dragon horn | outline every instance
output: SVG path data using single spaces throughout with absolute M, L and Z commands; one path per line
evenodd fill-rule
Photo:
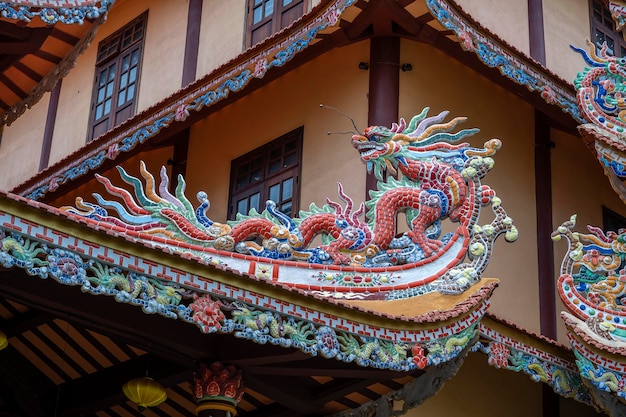
M 341 199 L 346 203 L 346 207 L 344 213 L 347 214 L 351 213 L 353 205 L 353 202 L 351 198 L 346 195 L 343 191 L 343 187 L 341 183 L 337 182 L 338 188 L 338 193 Z

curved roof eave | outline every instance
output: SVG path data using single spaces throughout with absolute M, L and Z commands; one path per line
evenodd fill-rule
M 100 25 L 105 22 L 107 13 L 116 0 L 83 1 L 79 0 L 69 2 L 61 1 L 45 3 L 46 7 L 42 7 L 40 2 L 25 0 L 17 0 L 9 2 L 0 1 L 1 22 L 12 35 L 7 35 L 6 39 L 13 39 L 14 50 L 11 54 L 11 62 L 6 62 L 10 55 L 6 54 L 2 70 L 3 78 L 0 84 L 5 87 L 0 95 L 0 125 L 10 125 L 28 109 L 36 104 L 44 94 L 52 90 L 60 79 L 67 75 L 74 66 L 78 57 L 85 51 L 94 37 Z M 19 84 L 4 74 L 11 70 L 25 75 Z M 60 25 L 80 27 L 81 30 L 74 29 L 71 33 L 58 29 Z M 37 57 L 47 64 L 37 64 L 29 57 Z M 23 36 L 39 39 L 25 42 Z M 55 41 L 62 46 L 50 47 Z M 15 21 L 21 24 L 11 25 Z M 37 31 L 37 37 L 31 34 Z
M 463 358 L 469 347 L 487 355 L 489 364 L 498 368 L 525 373 L 534 380 L 546 383 L 562 396 L 593 405 L 588 392 L 582 385 L 571 350 L 556 342 L 535 334 L 487 313 L 488 300 L 497 282 L 485 278 L 459 302 L 453 298 L 446 317 L 444 309 L 411 317 L 389 314 L 384 307 L 355 306 L 340 300 L 321 299 L 297 290 L 211 263 L 207 260 L 174 253 L 168 249 L 150 246 L 109 229 L 104 233 L 95 222 L 89 222 L 47 205 L 10 194 L 0 194 L 0 264 L 6 269 L 25 271 L 24 279 L 49 278 L 64 286 L 78 286 L 83 292 L 114 297 L 118 302 L 141 308 L 148 314 L 158 314 L 188 324 L 195 324 L 202 333 L 226 333 L 239 332 L 238 336 L 260 343 L 269 342 L 299 349 L 310 355 L 346 361 L 356 360 L 320 350 L 329 330 L 343 341 L 348 339 L 365 349 L 368 343 L 391 344 L 396 349 L 412 350 L 412 346 L 459 345 L 461 349 L 454 348 L 436 359 L 445 362 Z M 315 329 L 304 342 L 290 339 L 290 333 L 273 334 L 254 327 L 258 321 L 251 320 L 251 328 L 243 322 L 238 323 L 217 313 L 227 304 L 258 314 L 269 314 L 289 327 L 295 323 L 304 329 Z M 119 278 L 140 280 L 160 288 L 159 294 L 166 296 L 165 288 L 186 289 L 186 302 L 150 302 L 150 297 L 123 293 Z M 359 358 L 361 366 L 408 371 L 420 369 L 412 356 L 381 362 L 375 356 Z M 212 315 L 197 317 L 194 312 L 209 312 L 210 304 L 216 309 Z M 193 308 L 198 302 L 190 300 L 204 300 L 203 308 Z M 106 284 L 112 276 L 118 280 L 115 285 Z M 353 335 L 366 335 L 360 341 Z M 414 297 L 410 302 L 420 304 Z

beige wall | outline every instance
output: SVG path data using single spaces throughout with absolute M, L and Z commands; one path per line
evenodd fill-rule
M 553 0 L 543 2 L 546 58 L 548 68 L 564 79 L 572 84 L 577 72 L 584 69 L 585 64 L 581 56 L 570 48 L 570 44 L 580 48 L 587 49 L 585 40 L 590 38 L 589 0 Z
M 426 401 L 419 407 L 412 410 L 405 415 L 409 417 L 428 417 L 451 416 L 459 417 L 482 416 L 525 417 L 541 415 L 541 384 L 532 382 L 528 376 L 510 371 L 500 370 L 488 365 L 486 355 L 477 353 L 470 353 L 457 374 L 447 382 L 439 393 Z
M 588 0 L 554 0 L 543 2 L 543 11 L 546 60 L 546 67 L 563 79 L 572 84 L 577 72 L 583 69 L 584 63 L 580 55 L 570 50 L 570 45 L 587 48 L 585 42 L 590 36 L 589 4 Z M 514 0 L 455 0 L 458 4 L 484 27 L 526 55 L 530 55 L 527 1 Z
M 209 0 L 203 2 L 203 16 L 200 33 L 200 44 L 198 56 L 197 78 L 199 78 L 240 54 L 244 48 L 244 42 L 246 15 L 246 0 Z
M 523 53 L 529 56 L 529 41 L 528 14 L 527 1 L 513 0 L 455 0 L 463 10 L 469 14 L 483 26 L 489 28 L 490 31 Z
M 479 353 L 470 353 L 458 373 L 446 383 L 437 395 L 427 400 L 420 406 L 407 412 L 406 417 L 440 417 L 444 416 L 467 417 L 519 417 L 542 416 L 541 394 L 542 384 L 533 381 L 525 374 L 506 370 L 498 369 L 487 364 L 487 356 Z M 599 415 L 593 408 L 570 399 L 560 398 L 560 416 L 594 417 Z
M 10 126 L 5 126 L 2 135 L 2 139 L 0 143 L 0 190 L 8 191 L 38 172 L 45 123 L 46 119 L 50 94 L 46 92 L 41 100 L 25 113 L 28 117 L 20 117 Z

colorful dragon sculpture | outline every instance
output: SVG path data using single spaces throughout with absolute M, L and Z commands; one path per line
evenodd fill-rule
M 495 239 L 504 232 L 508 241 L 517 239 L 517 231 L 492 189 L 480 182 L 494 164 L 492 157 L 501 146 L 499 139 L 488 140 L 482 148 L 475 148 L 466 143 L 454 144 L 476 133 L 477 129 L 454 130 L 466 118 L 458 117 L 446 122 L 447 112 L 428 118 L 428 107 L 407 124 L 404 119 L 390 128 L 374 126 L 352 137 L 352 143 L 371 172 L 379 179 L 377 190 L 370 192 L 370 199 L 356 207 L 351 198 L 344 193 L 342 185 L 338 183 L 338 193 L 343 205 L 330 200 L 321 208 L 313 204 L 294 219 L 281 213 L 274 202 L 268 200 L 265 210 L 259 214 L 254 210 L 228 223 L 216 223 L 206 215 L 210 205 L 206 192 L 198 193 L 199 206 L 194 208 L 185 195 L 185 182 L 181 176 L 174 196 L 168 191 L 169 181 L 164 167 L 160 171 L 161 181 L 157 191 L 154 178 L 141 163 L 140 171 L 145 183 L 118 167 L 121 178 L 133 188 L 134 194 L 112 184 L 108 178 L 97 175 L 98 180 L 117 201 L 94 194 L 97 204 L 76 199 L 76 207 L 62 207 L 70 213 L 92 219 L 104 227 L 110 227 L 127 234 L 179 250 L 184 250 L 217 263 L 227 263 L 229 267 L 311 290 L 332 289 L 336 291 L 350 291 L 355 287 L 379 285 L 378 291 L 393 291 L 399 296 L 398 290 L 430 285 L 428 291 L 459 292 L 478 280 L 488 261 Z M 481 206 L 491 205 L 495 218 L 489 225 L 478 225 Z M 409 231 L 396 235 L 398 213 L 405 213 Z M 458 224 L 455 231 L 442 236 L 441 222 L 447 219 Z M 323 244 L 313 247 L 312 241 L 321 234 Z M 310 275 L 311 269 L 328 273 Z M 391 174 L 383 181 L 384 170 Z M 462 263 L 467 254 L 471 262 Z
M 626 342 L 626 262 L 626 230 L 621 230 L 619 234 L 611 231 L 605 234 L 602 230 L 596 227 L 588 226 L 590 233 L 586 234 L 571 231 L 576 223 L 576 215 L 567 220 L 552 235 L 553 240 L 559 240 L 564 237 L 569 243 L 568 251 L 564 258 L 561 268 L 561 275 L 558 282 L 558 287 L 561 298 L 572 313 L 587 324 L 592 332 L 607 340 Z
M 574 50 L 582 55 L 587 65 L 584 71 L 578 73 L 574 83 L 577 90 L 577 102 L 582 114 L 589 123 L 580 125 L 578 129 L 585 140 L 593 149 L 614 189 L 626 203 L 626 141 L 622 138 L 626 132 L 626 59 L 612 56 L 609 52 L 606 43 L 598 51 L 592 43 L 588 41 L 589 53 L 582 49 L 572 46 Z
M 561 275 L 557 284 L 560 297 L 569 311 L 560 313 L 569 331 L 568 338 L 574 350 L 577 365 L 585 383 L 596 390 L 615 394 L 622 399 L 626 399 L 626 361 L 624 357 L 626 350 L 626 230 L 622 229 L 617 233 L 610 231 L 606 233 L 599 228 L 588 226 L 589 234 L 578 233 L 573 231 L 576 221 L 575 214 L 552 234 L 553 240 L 564 238 L 569 242 L 568 249 L 561 266 Z M 607 404 L 601 403 L 601 407 L 605 408 Z

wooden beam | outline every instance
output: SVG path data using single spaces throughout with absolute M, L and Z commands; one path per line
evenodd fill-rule
M 57 26 L 54 26 L 50 34 L 53 37 L 60 40 L 65 43 L 72 46 L 76 45 L 80 40 L 80 38 L 72 35 L 62 30 Z
M 18 61 L 13 64 L 13 67 L 24 74 L 32 80 L 36 82 L 39 82 L 44 77 L 20 61 Z
M 43 140 L 41 148 L 39 166 L 39 171 L 41 171 L 48 166 L 56 120 L 58 108 L 61 87 L 62 85 L 62 79 L 59 79 L 51 92 L 47 111 L 47 115 L 44 129 Z
M 21 99 L 23 99 L 27 97 L 27 93 L 25 92 L 21 89 L 10 79 L 4 74 L 0 74 L 0 83 L 4 84 L 4 85 L 9 89 L 17 96 Z
M 373 37 L 370 42 L 370 46 L 368 120 L 368 126 L 376 125 L 389 126 L 398 121 L 399 101 L 400 44 L 400 39 L 396 37 Z M 369 197 L 370 191 L 376 189 L 378 181 L 373 172 L 366 174 L 366 201 Z
M 282 366 L 261 366 L 245 367 L 246 372 L 252 373 L 258 375 L 275 375 L 290 376 L 307 377 L 324 376 L 336 378 L 373 378 L 386 379 L 401 378 L 407 374 L 395 371 L 373 369 L 365 367 L 353 366 L 351 370 L 343 364 L 332 360 L 329 364 L 325 358 L 323 363 L 318 363 L 311 358 L 311 366 L 296 366 L 292 367 Z
M 530 56 L 545 66 L 546 62 L 545 41 L 542 0 L 528 0 L 528 14 L 529 36 Z
M 33 51 L 32 55 L 52 63 L 57 64 L 61 62 L 62 58 L 50 53 L 40 50 L 38 50 L 34 52 Z
M 202 16 L 203 0 L 189 0 L 186 37 L 184 55 L 182 81 L 181 86 L 183 87 L 192 82 L 196 79 L 197 64 L 199 48 L 200 31 L 201 27 Z
M 244 385 L 269 398 L 298 414 L 306 415 L 319 413 L 320 409 L 318 405 L 313 403 L 308 388 L 295 378 L 276 377 L 272 378 L 260 378 L 252 374 L 244 374 Z
M 46 414 L 46 411 L 54 398 L 50 396 L 55 392 L 53 383 L 40 371 L 30 362 L 23 357 L 11 344 L 0 353 L 0 398 L 6 398 L 12 408 L 16 411 L 20 412 L 19 416 L 32 417 L 39 417 Z

